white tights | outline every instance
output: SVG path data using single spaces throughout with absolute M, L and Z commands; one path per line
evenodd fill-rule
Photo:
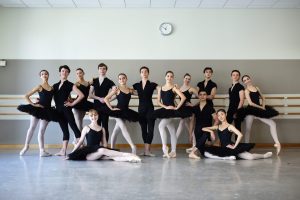
M 166 128 L 168 128 L 171 138 L 171 152 L 175 152 L 176 154 L 176 146 L 177 142 L 176 131 L 174 124 L 172 123 L 172 119 L 161 119 L 161 120 L 158 127 L 159 129 L 160 134 L 162 142 L 162 148 L 164 155 L 168 155 L 167 141 L 167 137 Z
M 246 160 L 250 160 L 263 159 L 270 158 L 272 156 L 272 152 L 268 152 L 264 154 L 256 154 L 247 152 L 243 152 L 243 153 L 238 154 L 238 158 L 239 157 Z M 208 158 L 216 159 L 229 160 L 233 160 L 237 158 L 234 156 L 222 157 L 216 156 L 207 152 L 205 152 L 204 155 Z
M 190 121 L 190 118 L 183 118 L 185 119 L 180 119 L 180 120 L 176 133 L 177 140 L 178 139 L 185 126 L 185 128 L 190 132 L 189 128 L 190 129 L 189 125 Z M 192 140 L 192 146 L 195 147 L 196 145 L 196 141 L 195 136 L 196 135 L 192 134 L 193 139 Z
M 97 152 L 87 155 L 87 160 L 96 160 L 102 157 L 105 157 L 105 159 L 111 159 L 115 161 L 123 162 L 127 161 L 128 162 L 141 162 L 141 159 L 137 156 L 133 154 L 129 153 L 125 153 L 116 151 L 103 148 L 101 148 L 97 150 Z
M 111 148 L 114 148 L 114 146 L 116 142 L 117 136 L 119 132 L 120 129 L 122 133 L 122 134 L 127 142 L 128 142 L 132 149 L 132 153 L 135 154 L 136 154 L 136 147 L 132 141 L 132 140 L 129 133 L 124 120 L 117 118 L 115 119 L 116 123 L 113 131 L 111 137 Z
M 81 110 L 75 109 L 72 110 L 73 112 L 76 124 L 79 130 L 82 131 L 83 127 L 83 120 L 85 116 L 86 112 Z
M 34 132 L 38 124 L 39 121 L 40 123 L 38 134 L 38 141 L 40 152 L 46 151 L 44 149 L 44 136 L 46 128 L 49 122 L 45 120 L 41 120 L 33 116 L 31 116 L 30 125 L 27 131 L 24 148 L 21 150 L 20 155 L 21 155 L 25 154 L 29 147 L 30 142 L 32 138 Z
M 273 139 L 276 144 L 277 144 L 281 143 L 279 142 L 276 127 L 276 122 L 275 124 L 274 120 L 270 119 L 256 117 L 252 115 L 247 115 L 245 119 L 246 123 L 245 140 L 246 143 L 249 143 L 250 139 L 250 137 L 251 129 L 254 118 L 258 119 L 269 126 L 270 128 L 270 132 Z

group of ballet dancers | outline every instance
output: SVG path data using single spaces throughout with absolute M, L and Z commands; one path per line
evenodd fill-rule
M 141 162 L 140 156 L 155 156 L 151 151 L 155 122 L 159 119 L 158 127 L 162 143 L 163 158 L 176 158 L 177 139 L 186 127 L 192 147 L 186 150 L 190 159 L 198 159 L 205 157 L 219 159 L 251 159 L 271 158 L 272 152 L 260 154 L 249 153 L 255 145 L 249 142 L 252 123 L 255 118 L 269 125 L 277 155 L 280 153 L 281 147 L 277 134 L 275 122 L 271 118 L 279 114 L 272 107 L 265 105 L 265 99 L 259 88 L 253 84 L 249 75 L 242 76 L 238 70 L 232 70 L 231 75 L 232 84 L 228 91 L 229 97 L 229 106 L 227 112 L 223 109 L 215 111 L 213 103 L 217 90 L 217 84 L 212 81 L 213 70 L 210 66 L 203 69 L 204 80 L 198 83 L 195 88 L 190 85 L 191 77 L 188 73 L 183 76 L 183 85 L 174 84 L 174 74 L 171 70 L 165 73 L 165 84 L 161 86 L 149 80 L 149 68 L 144 66 L 139 69 L 141 81 L 136 83 L 131 87 L 127 86 L 127 75 L 123 73 L 118 74 L 118 86 L 106 76 L 108 66 L 102 62 L 98 66 L 98 77 L 89 82 L 84 79 L 84 70 L 80 68 L 76 69 L 77 80 L 75 84 L 69 81 L 70 68 L 66 65 L 59 67 L 60 81 L 52 86 L 48 84 L 49 73 L 46 69 L 39 72 L 42 83 L 27 93 L 24 97 L 29 104 L 18 106 L 18 109 L 31 115 L 30 125 L 27 133 L 24 147 L 20 152 L 21 156 L 25 154 L 29 148 L 30 141 L 39 122 L 38 140 L 41 158 L 51 156 L 44 148 L 44 136 L 47 126 L 50 121 L 58 122 L 63 133 L 63 141 L 61 150 L 55 156 L 64 156 L 70 160 L 92 160 L 109 159 L 118 161 Z M 131 122 L 139 122 L 144 143 L 144 151 L 137 156 L 137 150 L 128 130 L 126 121 Z M 115 149 L 116 139 L 120 131 L 132 149 L 132 153 L 125 153 Z M 68 126 L 73 130 L 75 136 L 74 147 L 71 153 L 67 155 L 67 149 L 70 137 Z M 138 112 L 130 109 L 129 103 L 132 95 L 137 95 L 139 100 Z M 108 147 L 109 132 L 108 127 L 109 117 L 114 117 L 116 121 L 111 137 L 110 147 Z M 245 143 L 241 143 L 242 136 L 240 124 L 245 120 Z M 157 101 L 158 109 L 154 109 L 152 98 L 154 91 L 157 91 Z M 90 124 L 83 127 L 83 120 L 88 111 Z M 171 145 L 170 151 L 167 143 L 167 128 L 170 135 Z M 34 100 L 29 97 L 36 93 L 40 94 L 38 100 Z M 176 130 L 174 121 L 179 118 L 179 124 Z M 194 105 L 191 101 L 193 96 L 198 99 Z M 110 101 L 117 99 L 117 105 L 113 106 Z M 70 93 L 75 93 L 77 97 L 73 100 Z M 53 98 L 56 106 L 50 106 Z M 217 131 L 218 138 L 217 143 L 215 133 Z M 248 105 L 243 105 L 246 98 Z M 241 78 L 244 87 L 240 82 Z M 92 103 L 88 98 L 93 99 Z

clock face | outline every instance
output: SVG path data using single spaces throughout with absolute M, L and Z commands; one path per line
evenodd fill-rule
M 160 31 L 162 35 L 170 35 L 172 33 L 173 29 L 173 28 L 172 24 L 168 23 L 162 23 L 159 28 Z

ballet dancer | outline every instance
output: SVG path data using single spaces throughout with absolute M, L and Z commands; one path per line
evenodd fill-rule
M 106 138 L 105 129 L 98 125 L 97 121 L 99 116 L 96 110 L 92 109 L 89 112 L 90 124 L 84 127 L 82 131 L 80 139 L 74 148 L 72 152 L 65 158 L 68 160 L 99 160 L 103 159 L 107 160 L 107 159 L 115 161 L 132 162 L 141 162 L 141 159 L 137 156 L 133 154 L 129 153 L 125 153 L 117 151 L 107 148 L 107 142 Z M 87 145 L 81 148 L 81 146 L 86 138 Z
M 153 93 L 157 88 L 157 84 L 149 81 L 149 68 L 145 66 L 144 66 L 140 68 L 140 73 L 141 81 L 134 84 L 133 87 L 139 98 L 139 104 L 138 108 L 139 118 L 139 123 L 141 128 L 143 141 L 144 141 L 144 152 L 140 155 L 145 156 L 151 156 L 151 157 L 155 156 L 151 151 L 151 145 L 153 138 L 154 127 L 155 123 L 155 119 L 150 118 L 146 117 L 150 115 L 154 112 L 154 107 L 152 99 Z
M 187 73 L 184 75 L 183 84 L 180 88 L 180 90 L 184 95 L 186 98 L 186 99 L 183 105 L 185 109 L 193 110 L 192 109 L 193 105 L 194 106 L 191 102 L 192 95 L 196 96 L 197 98 L 198 94 L 198 91 L 190 85 L 191 79 L 191 75 Z M 187 129 L 189 134 L 192 134 L 192 142 L 192 147 L 188 149 L 185 150 L 188 152 L 189 152 L 195 147 L 196 143 L 195 137 L 192 133 L 193 131 L 193 119 L 192 121 L 193 115 L 192 117 L 181 119 L 178 126 L 176 133 L 177 140 L 178 139 L 185 126 Z
M 244 75 L 242 78 L 243 83 L 246 85 L 245 94 L 245 96 L 248 102 L 248 106 L 245 109 L 244 113 L 246 125 L 245 138 L 245 142 L 249 143 L 251 129 L 254 118 L 258 119 L 269 126 L 271 135 L 275 143 L 274 145 L 275 149 L 276 147 L 277 155 L 279 155 L 281 149 L 281 145 L 278 138 L 275 121 L 271 118 L 276 116 L 280 113 L 271 107 L 272 106 L 265 105 L 265 99 L 259 88 L 253 85 L 252 81 L 249 75 Z M 262 102 L 260 104 L 260 100 L 261 98 Z
M 229 97 L 229 105 L 227 113 L 227 120 L 231 125 L 234 120 L 234 124 L 236 128 L 240 131 L 241 131 L 241 122 L 239 118 L 237 116 L 237 110 L 243 108 L 244 101 L 245 97 L 244 88 L 240 82 L 239 83 L 240 77 L 240 71 L 238 70 L 232 70 L 231 74 L 232 84 L 228 91 Z
M 25 99 L 30 104 L 26 105 L 20 105 L 16 108 L 21 112 L 25 112 L 31 115 L 30 124 L 26 137 L 25 144 L 23 148 L 20 152 L 21 157 L 26 153 L 29 148 L 29 144 L 32 138 L 34 132 L 39 122 L 38 140 L 39 148 L 41 157 L 47 157 L 52 155 L 45 150 L 44 145 L 44 137 L 45 131 L 50 120 L 51 121 L 58 121 L 58 116 L 54 108 L 51 107 L 51 103 L 53 96 L 53 88 L 48 84 L 49 72 L 43 69 L 39 73 L 40 78 L 42 79 L 42 83 L 34 88 L 25 95 Z M 39 99 L 35 104 L 30 98 L 34 93 L 39 93 Z
M 116 122 L 111 138 L 111 148 L 114 148 L 119 130 L 121 130 L 122 133 L 124 137 L 131 147 L 133 155 L 134 154 L 136 154 L 136 147 L 133 142 L 128 131 L 125 121 L 129 121 L 136 122 L 139 120 L 139 114 L 135 111 L 131 109 L 129 109 L 129 103 L 134 90 L 126 85 L 127 81 L 127 76 L 123 73 L 119 73 L 118 78 L 119 84 L 117 88 L 113 90 L 104 98 L 104 102 L 106 103 L 107 107 L 103 107 L 103 108 L 100 113 L 104 113 L 108 115 L 108 116 L 115 117 Z M 117 107 L 113 107 L 110 102 L 110 100 L 115 96 L 118 102 L 116 106 Z
M 172 158 L 176 158 L 176 147 L 177 141 L 175 125 L 171 122 L 173 118 L 186 118 L 191 116 L 193 114 L 186 109 L 183 109 L 182 106 L 185 102 L 186 98 L 182 92 L 177 88 L 175 86 L 173 82 L 174 78 L 174 73 L 171 71 L 167 71 L 165 75 L 165 81 L 166 79 L 165 85 L 159 87 L 157 97 L 157 103 L 161 108 L 154 111 L 150 117 L 154 119 L 160 118 L 161 120 L 159 124 L 159 130 L 162 142 L 163 157 Z M 166 127 L 168 128 L 171 138 L 171 153 L 168 152 Z M 180 102 L 176 107 L 175 103 L 175 98 L 177 94 L 180 98 Z
M 71 82 L 67 80 L 68 77 L 70 72 L 70 68 L 66 65 L 64 65 L 59 67 L 60 78 L 59 82 L 53 85 L 54 91 L 54 99 L 57 111 L 60 116 L 59 124 L 63 133 L 63 142 L 61 150 L 57 153 L 54 155 L 59 156 L 65 156 L 69 140 L 69 130 L 68 126 L 69 124 L 75 134 L 76 140 L 77 141 L 78 141 L 80 137 L 80 131 L 77 126 L 75 120 L 72 110 L 72 108 L 84 98 L 84 96 L 80 90 Z M 78 96 L 75 100 L 71 102 L 69 97 L 70 97 L 71 92 L 73 92 Z
M 204 156 L 209 158 L 218 159 L 224 159 L 224 157 L 228 159 L 233 159 L 237 158 L 242 159 L 249 160 L 264 159 L 272 157 L 272 152 L 268 152 L 264 154 L 258 154 L 248 152 L 256 145 L 252 143 L 240 143 L 242 137 L 242 133 L 232 125 L 227 122 L 226 117 L 226 112 L 223 108 L 217 111 L 217 115 L 218 119 L 221 123 L 221 124 L 217 126 L 207 127 L 202 128 L 203 131 L 208 131 L 212 136 L 216 130 L 220 139 L 221 147 L 216 146 L 204 147 L 205 148 L 199 151 L 204 152 Z M 232 142 L 231 137 L 232 139 L 232 133 L 236 134 L 237 138 L 235 142 Z
M 83 127 L 83 120 L 85 116 L 86 112 L 93 108 L 93 103 L 89 101 L 88 100 L 90 87 L 90 83 L 84 79 L 84 70 L 81 68 L 77 68 L 76 71 L 77 80 L 75 84 L 78 89 L 83 93 L 84 97 L 81 101 L 74 106 L 73 109 L 74 116 L 77 126 L 79 129 L 81 131 Z
M 90 94 L 90 98 L 94 99 L 94 108 L 99 112 L 102 108 L 106 106 L 106 102 L 105 104 L 104 99 L 106 97 L 110 90 L 114 88 L 115 87 L 115 83 L 113 81 L 106 77 L 106 75 L 108 68 L 106 64 L 102 63 L 101 62 L 98 66 L 98 72 L 99 76 L 98 78 L 94 78 L 91 82 Z M 98 124 L 102 124 L 100 125 L 105 128 L 106 134 L 106 138 L 108 142 L 109 136 L 109 132 L 108 128 L 109 116 L 103 113 L 102 113 L 99 118 L 98 120 Z

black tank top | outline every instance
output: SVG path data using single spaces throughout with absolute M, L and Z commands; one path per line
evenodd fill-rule
M 82 85 L 84 84 L 80 84 L 78 85 L 80 86 L 76 85 L 79 90 L 84 94 L 84 97 L 82 101 L 87 101 L 89 95 L 90 85 L 89 83 L 88 86 Z
M 91 146 L 100 145 L 100 143 L 102 139 L 102 127 L 100 131 L 96 131 L 90 128 L 89 132 L 86 135 L 87 146 Z
M 186 98 L 185 102 L 184 103 L 184 104 L 189 102 L 190 103 L 191 103 L 191 99 L 192 95 L 189 91 L 189 89 L 187 90 L 183 92 L 182 92 Z
M 170 89 L 166 91 L 163 91 L 161 87 L 161 99 L 164 105 L 169 106 L 175 106 L 174 99 L 175 101 L 175 94 L 172 90 L 173 88 Z
M 54 90 L 53 89 L 49 91 L 43 88 L 42 87 L 42 91 L 37 93 L 39 94 L 39 104 L 45 107 L 51 107 L 51 102 L 54 94 Z
M 252 102 L 258 105 L 260 105 L 259 98 L 260 100 L 260 95 L 258 91 L 255 92 L 249 91 L 249 95 Z
M 127 109 L 128 109 L 129 104 L 131 97 L 131 93 L 125 94 L 127 93 L 125 93 L 120 90 L 120 92 L 116 97 L 118 101 L 117 106 L 117 108 L 122 109 L 120 110 Z
M 218 136 L 220 140 L 222 148 L 223 147 L 225 147 L 230 144 L 234 144 L 233 143 L 231 140 L 232 134 L 228 129 L 228 127 L 223 130 L 221 131 L 218 127 Z

